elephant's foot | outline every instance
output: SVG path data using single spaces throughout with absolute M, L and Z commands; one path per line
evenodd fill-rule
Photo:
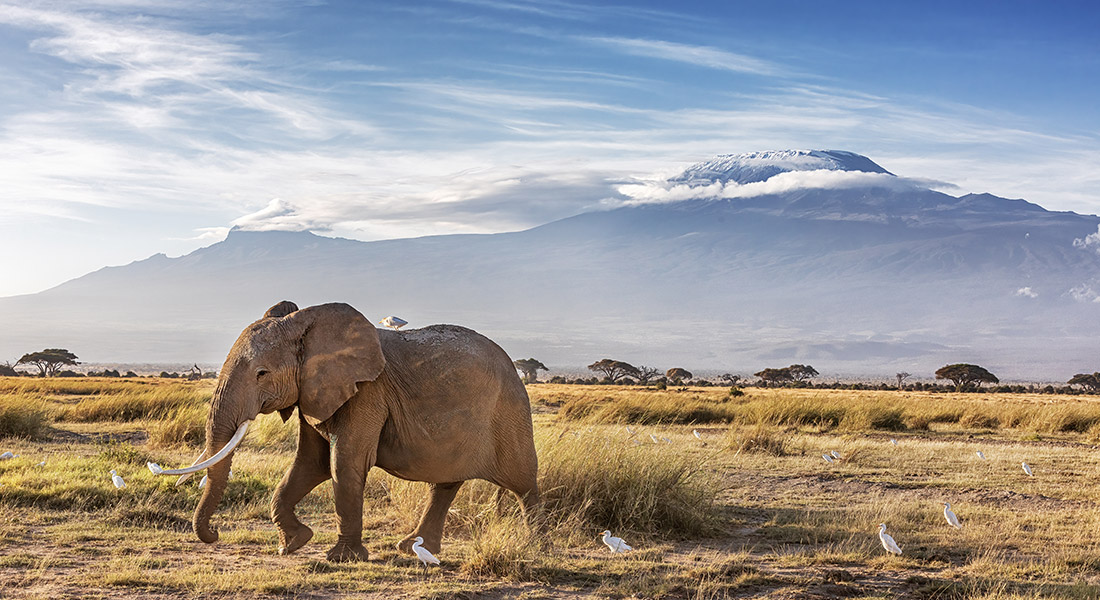
M 280 555 L 287 555 L 295 551 L 303 546 L 313 537 L 313 530 L 304 524 L 299 523 L 297 527 L 293 529 L 287 529 L 279 528 L 280 543 L 279 552 Z
M 361 542 L 356 543 L 342 542 L 338 542 L 326 555 L 327 560 L 333 562 L 355 562 L 368 560 L 368 552 Z
M 441 547 L 441 539 L 436 539 L 430 538 L 419 532 L 413 532 L 400 541 L 396 546 L 399 552 L 408 555 L 414 555 L 412 548 L 413 544 L 417 536 L 425 538 L 422 547 L 434 554 L 439 554 Z

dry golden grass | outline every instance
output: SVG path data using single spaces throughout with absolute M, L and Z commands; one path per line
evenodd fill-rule
M 152 408 L 136 421 L 119 421 L 116 412 L 98 407 L 105 397 L 141 396 L 133 382 L 0 381 L 0 394 L 13 394 L 56 419 L 49 440 L 0 439 L 0 450 L 13 449 L 21 458 L 0 462 L 0 575 L 4 597 L 458 598 L 647 598 L 840 597 L 998 599 L 1033 598 L 1097 599 L 1100 593 L 1100 453 L 1094 448 L 1100 404 L 1087 397 L 748 389 L 744 397 L 729 398 L 725 389 L 701 388 L 682 392 L 610 387 L 532 385 L 528 389 L 538 409 L 536 431 L 545 508 L 539 527 L 527 527 L 510 499 L 498 512 L 493 485 L 473 481 L 464 486 L 451 510 L 439 568 L 425 573 L 414 559 L 397 554 L 392 546 L 416 525 L 427 487 L 371 471 L 365 497 L 365 541 L 373 558 L 365 564 L 339 565 L 322 560 L 336 536 L 331 484 L 322 484 L 299 505 L 299 514 L 317 531 L 313 542 L 289 558 L 276 555 L 277 535 L 267 516 L 270 494 L 292 459 L 296 425 L 267 414 L 259 419 L 233 460 L 234 477 L 215 519 L 223 537 L 215 547 L 201 545 L 189 530 L 190 515 L 199 494 L 196 478 L 181 487 L 144 469 L 146 459 L 173 466 L 189 463 L 198 450 L 189 432 L 205 419 L 203 386 L 140 382 L 145 395 L 172 406 L 172 398 L 191 397 L 170 409 Z M 612 555 L 599 544 L 598 533 L 608 527 L 637 548 L 627 555 Z M 886 556 L 876 537 L 878 523 L 886 523 L 905 554 Z M 720 411 L 723 418 L 705 424 L 683 416 L 701 412 L 675 408 L 697 404 Z M 961 531 L 949 527 L 941 515 L 946 500 L 964 522 Z M 106 472 L 116 468 L 129 482 L 124 490 L 114 489 Z M 92 415 L 107 421 L 75 423 L 63 415 Z M 830 465 L 820 455 L 835 450 L 842 458 Z M 1022 460 L 1033 466 L 1034 478 L 1022 473 Z

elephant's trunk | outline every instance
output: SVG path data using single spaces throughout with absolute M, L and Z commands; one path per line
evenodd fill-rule
M 227 381 L 220 381 L 214 395 L 206 428 L 206 445 L 203 455 L 211 457 L 199 464 L 207 468 L 207 484 L 193 515 L 193 527 L 199 539 L 206 543 L 212 543 L 218 540 L 218 532 L 210 526 L 210 520 L 223 496 L 227 484 L 235 446 L 242 440 L 249 421 L 256 417 L 256 412 L 242 406 L 239 400 L 242 396 L 230 389 Z
M 224 493 L 227 483 L 232 460 L 232 453 L 224 459 L 209 467 L 207 473 L 208 479 L 201 498 L 195 510 L 193 517 L 193 527 L 200 540 L 206 543 L 212 543 L 218 540 L 217 530 L 210 527 L 210 520 Z M 221 441 L 208 442 L 207 453 L 214 452 L 225 444 L 225 440 Z

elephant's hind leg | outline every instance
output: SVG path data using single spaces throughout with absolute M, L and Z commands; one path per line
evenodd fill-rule
M 397 546 L 400 551 L 412 555 L 412 543 L 418 535 L 423 538 L 423 547 L 433 553 L 439 553 L 445 518 L 452 503 L 463 482 L 459 481 L 442 484 L 430 484 L 430 498 L 419 523 L 415 531 L 404 538 Z
M 272 499 L 271 516 L 279 531 L 280 541 L 279 554 L 289 554 L 300 548 L 312 538 L 314 531 L 298 519 L 294 512 L 295 506 L 312 490 L 330 477 L 328 443 L 311 427 L 300 419 L 299 432 L 299 444 L 295 460 L 277 487 Z

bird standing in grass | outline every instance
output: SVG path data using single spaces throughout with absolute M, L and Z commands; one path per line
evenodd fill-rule
M 836 459 L 840 460 L 841 456 L 837 451 L 833 450 L 834 451 L 830 451 L 830 455 L 835 459 Z
M 948 523 L 953 527 L 959 529 L 963 528 L 957 516 L 951 509 L 950 503 L 946 502 L 944 504 L 944 516 Z
M 893 438 L 890 441 L 892 445 L 897 446 L 898 444 L 897 440 Z
M 608 547 L 612 553 L 623 553 L 632 550 L 633 548 L 624 542 L 622 538 L 612 536 L 610 530 L 606 530 L 602 532 L 602 542 Z
M 1033 473 L 1030 467 L 1026 462 L 1022 462 L 1021 464 L 1024 471 L 1028 476 L 1033 477 Z
M 983 452 L 981 451 L 976 451 L 976 456 L 977 456 L 982 460 L 986 460 L 986 458 Z
M 5 451 L 4 453 L 0 454 L 0 460 L 6 460 L 16 458 L 20 455 L 13 454 L 11 451 Z
M 439 565 L 440 561 L 428 550 L 422 547 L 423 542 L 423 538 L 417 535 L 411 548 L 427 570 L 429 564 Z
M 126 487 L 126 484 L 122 477 L 118 475 L 116 470 L 111 470 L 110 472 L 112 476 L 112 481 L 115 487 L 120 489 Z
M 831 455 L 827 454 L 822 454 L 821 456 L 826 462 L 831 464 L 835 462 L 835 460 Z
M 879 524 L 879 537 L 882 544 L 886 551 L 893 554 L 901 555 L 902 551 L 895 541 L 890 535 L 886 533 L 886 524 Z

